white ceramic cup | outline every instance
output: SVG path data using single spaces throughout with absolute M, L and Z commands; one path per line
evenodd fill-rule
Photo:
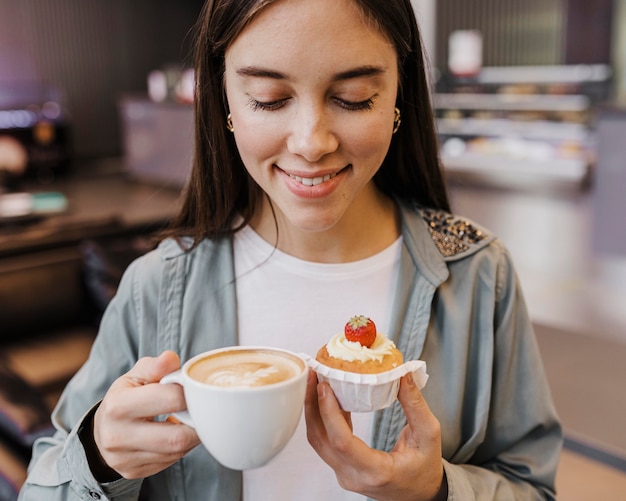
M 228 468 L 239 470 L 257 468 L 267 463 L 283 449 L 294 433 L 301 417 L 304 401 L 308 368 L 303 356 L 282 349 L 254 346 L 235 346 L 214 350 L 200 354 L 187 361 L 181 369 L 165 376 L 160 382 L 165 384 L 176 383 L 183 387 L 188 411 L 172 414 L 182 422 L 194 428 L 203 444 L 216 460 Z M 277 361 L 277 365 L 292 371 L 286 379 L 272 383 L 275 372 L 271 360 Z M 201 363 L 205 368 L 216 364 L 220 366 L 217 376 L 202 374 Z M 270 362 L 268 367 L 264 366 L 265 362 Z M 248 364 L 251 359 L 255 363 Z

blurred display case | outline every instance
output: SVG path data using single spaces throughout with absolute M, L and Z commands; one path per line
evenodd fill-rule
M 142 181 L 177 187 L 185 186 L 190 174 L 192 162 L 194 141 L 193 117 L 194 109 L 192 104 L 168 101 L 156 102 L 146 96 L 124 96 L 118 103 L 119 111 L 122 124 L 125 168 L 131 176 Z
M 40 82 L 4 81 L 0 80 L 0 188 L 13 188 L 26 178 L 49 182 L 68 171 L 72 160 L 70 119 L 58 89 Z
M 577 65 L 572 66 L 496 67 L 485 67 L 474 77 L 463 78 L 443 77 L 437 83 L 434 106 L 441 146 L 442 163 L 451 177 L 470 178 L 489 183 L 520 185 L 543 185 L 550 183 L 583 186 L 588 184 L 593 174 L 596 147 L 593 126 L 593 115 L 596 106 L 609 98 L 611 71 L 606 65 Z

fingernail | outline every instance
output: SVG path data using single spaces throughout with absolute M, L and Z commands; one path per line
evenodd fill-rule
M 415 386 L 415 382 L 413 377 L 412 374 L 407 374 L 406 378 L 405 378 L 408 385 L 411 386 Z
M 319 398 L 325 398 L 326 396 L 326 385 L 324 384 L 318 384 L 318 394 Z

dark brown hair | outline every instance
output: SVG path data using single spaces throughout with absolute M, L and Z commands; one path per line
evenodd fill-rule
M 239 155 L 233 136 L 226 128 L 227 109 L 223 85 L 225 51 L 259 11 L 276 0 L 207 0 L 199 17 L 195 32 L 196 39 L 194 57 L 196 76 L 195 115 L 195 151 L 190 179 L 184 193 L 182 206 L 168 234 L 172 236 L 192 236 L 196 245 L 201 239 L 223 236 L 234 232 L 233 223 L 238 215 L 243 217 L 243 225 L 250 220 L 263 192 L 248 174 Z M 427 72 L 420 36 L 410 0 L 354 0 L 369 20 L 375 23 L 392 42 L 397 52 L 400 78 L 397 103 L 402 115 L 401 127 L 393 137 L 388 153 L 374 179 L 380 190 L 391 196 L 427 207 L 449 210 L 449 204 L 438 152 L 438 143 L 431 106 Z

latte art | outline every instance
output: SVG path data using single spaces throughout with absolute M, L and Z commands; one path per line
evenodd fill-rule
M 286 355 L 258 350 L 239 350 L 222 352 L 197 361 L 189 369 L 189 376 L 197 381 L 214 386 L 227 387 L 255 387 L 275 384 L 293 378 L 302 372 L 303 368 L 298 360 Z
M 277 375 L 281 381 L 279 368 L 262 364 L 244 363 L 237 367 L 220 369 L 210 374 L 204 382 L 210 384 L 220 386 L 258 386 L 275 382 Z

